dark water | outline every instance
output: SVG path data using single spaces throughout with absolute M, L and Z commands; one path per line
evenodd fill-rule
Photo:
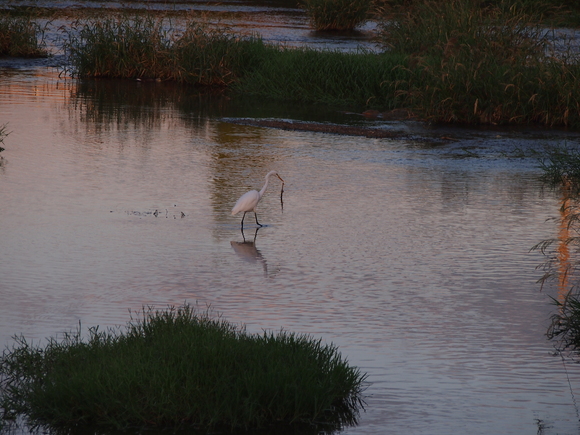
M 344 430 L 348 434 L 451 434 L 578 434 L 580 427 L 576 398 L 580 391 L 580 372 L 575 364 L 564 363 L 544 336 L 554 309 L 549 296 L 558 297 L 557 281 L 539 289 L 541 255 L 529 249 L 541 240 L 557 236 L 561 195 L 540 185 L 537 160 L 517 156 L 517 150 L 578 143 L 578 134 L 554 131 L 438 129 L 412 123 L 383 123 L 381 127 L 412 132 L 417 139 L 378 139 L 260 128 L 228 122 L 233 117 L 271 117 L 360 124 L 376 122 L 335 111 L 205 95 L 166 84 L 125 82 L 80 82 L 60 77 L 51 67 L 0 62 L 0 124 L 9 123 L 0 171 L 0 342 L 9 346 L 15 333 L 37 341 L 78 327 L 122 325 L 145 304 L 162 308 L 187 302 L 210 306 L 233 322 L 245 323 L 250 331 L 285 329 L 314 335 L 337 345 L 350 362 L 368 373 L 367 408 L 358 426 Z M 280 203 L 280 183 L 272 182 L 258 209 L 265 226 L 257 231 L 250 215 L 244 235 L 240 231 L 240 216 L 229 215 L 236 198 L 249 189 L 261 187 L 265 173 L 275 169 L 286 179 L 283 208 Z M 448 142 L 423 140 L 443 136 L 456 138 Z

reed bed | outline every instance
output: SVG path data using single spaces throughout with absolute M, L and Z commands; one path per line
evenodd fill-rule
M 355 108 L 374 107 L 384 109 L 394 109 L 397 103 L 393 97 L 395 82 L 406 79 L 409 72 L 398 66 L 404 61 L 404 56 L 374 53 L 362 49 L 356 52 L 348 53 L 333 51 L 321 51 L 305 48 L 277 48 L 271 50 L 269 56 L 252 73 L 245 76 L 235 88 L 238 92 L 279 99 L 309 103 L 313 102 Z
M 558 57 L 549 51 L 549 41 L 545 32 L 538 24 L 539 17 L 529 13 L 516 2 L 500 2 L 500 6 L 486 7 L 480 0 L 460 0 L 420 2 L 408 14 L 393 22 L 384 22 L 381 33 L 383 43 L 393 52 L 406 54 L 409 80 L 398 84 L 397 95 L 402 98 L 402 104 L 412 107 L 433 121 L 475 124 L 520 124 L 535 123 L 550 126 L 562 125 L 580 127 L 580 67 L 574 57 Z
M 80 77 L 138 78 L 144 80 L 174 80 L 178 82 L 206 86 L 230 87 L 238 92 L 278 99 L 331 104 L 386 107 L 385 102 L 393 92 L 390 83 L 395 79 L 406 74 L 397 64 L 404 60 L 402 56 L 383 55 L 363 50 L 353 53 L 345 53 L 307 49 L 292 49 L 274 45 L 266 45 L 259 37 L 236 35 L 223 28 L 214 28 L 191 21 L 183 32 L 174 32 L 165 20 L 149 16 L 137 17 L 122 16 L 113 19 L 80 21 L 70 33 L 66 45 L 71 65 L 70 74 Z
M 78 21 L 68 33 L 65 46 L 71 65 L 68 72 L 79 77 L 92 77 L 127 78 L 157 80 L 174 80 L 184 83 L 206 86 L 227 86 L 239 79 L 242 73 L 250 69 L 263 50 L 262 40 L 252 36 L 243 37 L 232 33 L 223 28 L 210 28 L 204 24 L 194 21 L 188 22 L 183 30 L 175 30 L 169 21 L 163 18 L 145 14 L 145 15 L 110 17 L 103 19 L 91 19 Z
M 79 331 L 65 335 L 63 340 L 50 339 L 45 347 L 31 344 L 20 336 L 12 349 L 7 349 L 0 360 L 1 386 L 1 407 L 5 420 L 25 414 L 32 423 L 58 429 L 89 427 L 105 430 L 173 427 L 206 430 L 245 430 L 256 428 L 320 424 L 327 430 L 355 423 L 362 401 L 364 376 L 359 370 L 348 365 L 333 345 L 327 345 L 308 336 L 284 332 L 254 335 L 220 318 L 185 305 L 158 311 L 147 309 L 136 319 L 131 319 L 125 330 L 99 331 L 98 327 L 89 329 L 89 339 L 83 340 Z
M 580 356 L 580 296 L 577 294 L 568 294 L 564 301 L 553 300 L 559 311 L 552 316 L 552 321 L 547 334 L 549 339 L 558 340 L 558 348 L 560 352 L 567 351 L 571 351 L 576 357 Z
M 0 15 L 0 56 L 27 57 L 47 57 L 48 53 L 45 47 L 44 40 L 44 35 L 41 27 L 29 17 L 4 15 Z

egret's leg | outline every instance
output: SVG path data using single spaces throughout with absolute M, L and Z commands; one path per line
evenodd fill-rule
M 258 222 L 257 213 L 253 212 L 255 213 L 256 224 L 261 227 L 264 226 Z
M 244 212 L 241 223 L 241 228 L 243 233 L 243 224 L 245 216 L 247 212 Z

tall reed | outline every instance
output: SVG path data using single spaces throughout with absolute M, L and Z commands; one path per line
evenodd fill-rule
M 167 69 L 172 67 L 169 52 L 170 42 L 161 22 L 151 16 L 141 16 L 127 17 L 119 18 L 92 19 L 76 22 L 68 33 L 69 38 L 64 45 L 76 73 L 82 77 L 91 77 L 158 78 L 162 79 L 167 78 Z
M 211 28 L 195 23 L 189 23 L 183 33 L 175 39 L 171 50 L 177 70 L 177 79 L 184 82 L 208 85 L 228 86 L 237 81 L 245 74 L 254 69 L 263 60 L 266 49 L 261 39 L 256 36 L 243 36 L 233 33 L 226 28 Z
M 48 56 L 44 41 L 44 34 L 41 27 L 35 22 L 28 17 L 21 16 L 17 17 L 6 15 L 0 16 L 0 56 L 29 57 L 44 57 Z
M 356 368 L 349 366 L 333 346 L 307 336 L 284 332 L 255 335 L 247 333 L 243 328 L 185 305 L 160 311 L 144 310 L 143 315 L 129 323 L 125 331 L 99 331 L 98 327 L 90 329 L 89 339 L 83 340 L 79 331 L 69 334 L 62 340 L 51 339 L 45 347 L 35 346 L 20 337 L 12 350 L 6 350 L 0 360 L 1 398 L 0 405 L 6 418 L 25 415 L 35 424 L 42 424 L 54 428 L 95 427 L 101 430 L 153 427 L 175 427 L 230 431 L 275 426 L 326 423 L 329 430 L 345 424 L 354 424 L 362 402 L 364 375 Z
M 428 0 L 414 3 L 409 12 L 394 19 L 384 19 L 380 27 L 380 39 L 387 50 L 380 54 L 365 50 L 349 53 L 265 45 L 259 37 L 236 35 L 227 29 L 210 27 L 193 21 L 178 30 L 162 18 L 125 16 L 80 22 L 69 34 L 66 46 L 71 62 L 73 75 L 84 77 L 115 77 L 168 80 L 205 86 L 229 87 L 238 91 L 270 98 L 348 106 L 355 109 L 367 107 L 382 110 L 405 108 L 431 121 L 476 124 L 536 124 L 580 128 L 580 66 L 577 55 L 553 52 L 546 31 L 538 25 L 538 18 L 516 1 L 498 0 L 491 6 L 482 0 Z
M 234 81 L 255 63 L 258 54 L 263 48 L 262 41 L 256 37 L 244 37 L 230 33 L 223 29 L 212 29 L 202 23 L 191 21 L 182 30 L 174 29 L 170 21 L 150 15 L 121 16 L 114 18 L 80 20 L 68 33 L 65 48 L 71 63 L 71 74 L 81 77 L 109 77 L 166 80 L 176 80 L 181 82 L 206 86 L 226 86 Z
M 499 6 L 487 7 L 479 0 L 428 1 L 416 4 L 412 11 L 396 21 L 383 23 L 381 34 L 383 42 L 391 51 L 406 54 L 409 80 L 398 84 L 397 94 L 403 104 L 411 106 L 433 121 L 496 124 L 514 124 L 537 123 L 550 126 L 561 125 L 580 126 L 580 67 L 576 59 L 550 56 L 548 35 L 537 23 L 538 18 L 522 10 L 520 2 L 501 2 Z

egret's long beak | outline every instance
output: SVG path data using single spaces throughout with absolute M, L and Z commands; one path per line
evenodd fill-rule
M 284 181 L 278 174 L 277 176 L 282 182 L 283 184 L 284 182 Z

